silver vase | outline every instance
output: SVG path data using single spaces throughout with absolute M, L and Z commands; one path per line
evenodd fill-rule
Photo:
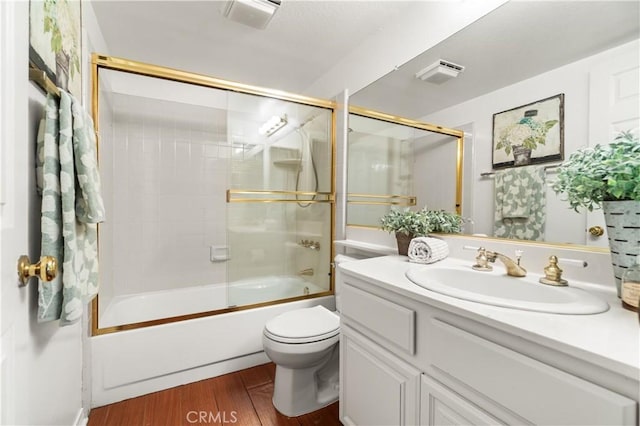
M 621 291 L 621 279 L 624 271 L 635 263 L 635 259 L 640 250 L 640 201 L 628 200 L 630 201 L 607 201 L 603 202 L 603 209 L 609 242 L 611 257 L 618 297 L 620 297 Z

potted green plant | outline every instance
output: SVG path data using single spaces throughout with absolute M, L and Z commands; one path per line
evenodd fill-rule
M 549 120 L 544 122 L 532 116 L 525 116 L 517 122 L 507 127 L 499 134 L 497 142 L 495 146 L 495 150 L 503 150 L 508 156 L 513 152 L 515 166 L 530 164 L 531 154 L 539 145 L 544 145 L 546 141 L 546 136 L 549 130 L 558 123 L 558 120 Z
M 556 180 L 552 187 L 555 192 L 564 194 L 571 208 L 577 211 L 581 208 L 589 210 L 602 207 L 607 228 L 616 284 L 620 295 L 620 279 L 625 269 L 632 265 L 638 250 L 637 244 L 640 239 L 640 143 L 637 135 L 627 131 L 619 134 L 611 144 L 599 144 L 592 147 L 583 148 L 573 153 L 558 169 Z
M 429 210 L 425 207 L 417 211 L 408 208 L 401 210 L 393 208 L 380 219 L 381 228 L 386 231 L 395 233 L 398 245 L 399 254 L 406 255 L 408 250 L 409 243 L 414 237 L 425 236 L 431 233 L 457 233 L 462 231 L 463 219 L 460 215 L 442 210 Z

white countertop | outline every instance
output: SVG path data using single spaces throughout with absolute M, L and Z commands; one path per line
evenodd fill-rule
M 410 298 L 475 320 L 505 331 L 519 335 L 531 341 L 580 358 L 609 370 L 638 381 L 640 376 L 640 327 L 638 314 L 623 308 L 613 288 L 572 280 L 568 285 L 581 288 L 605 300 L 609 305 L 609 310 L 603 313 L 590 315 L 570 315 L 541 313 L 487 305 L 455 298 L 430 291 L 415 284 L 405 277 L 405 272 L 411 268 L 423 268 L 430 265 L 410 263 L 407 257 L 395 255 L 342 263 L 338 266 L 344 273 L 365 279 L 373 284 Z M 448 258 L 432 266 L 448 266 L 469 265 L 469 260 Z M 502 264 L 495 264 L 496 270 L 502 268 Z M 541 275 L 528 273 L 536 279 Z

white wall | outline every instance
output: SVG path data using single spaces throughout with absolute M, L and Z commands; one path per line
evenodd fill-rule
M 2 280 L 0 289 L 2 302 L 2 422 L 8 424 L 32 424 L 65 425 L 82 423 L 85 416 L 82 404 L 82 325 L 78 324 L 60 328 L 57 322 L 38 324 L 36 320 L 37 300 L 37 282 L 33 279 L 27 287 L 18 288 L 15 273 L 15 263 L 18 254 L 28 254 L 32 260 L 39 258 L 40 229 L 39 224 L 40 201 L 35 191 L 35 172 L 34 167 L 36 127 L 43 111 L 44 96 L 28 79 L 28 66 L 29 2 L 2 2 L 0 28 L 2 44 L 2 111 L 3 129 L 10 128 L 10 133 L 3 133 L 2 178 L 4 189 L 2 209 Z M 10 117 L 11 123 L 4 122 Z M 10 86 L 12 91 L 5 91 Z M 11 115 L 5 114 L 10 109 Z
M 481 178 L 479 173 L 491 171 L 492 151 L 492 124 L 493 114 L 561 93 L 565 93 L 565 113 L 564 142 L 565 159 L 572 152 L 588 144 L 589 116 L 589 71 L 614 56 L 619 48 L 615 48 L 559 68 L 421 118 L 423 121 L 436 123 L 447 127 L 458 128 L 465 124 L 472 123 L 474 132 L 473 163 L 471 180 L 473 197 L 473 208 L 471 215 L 474 221 L 474 232 L 492 235 L 493 229 L 493 179 Z M 584 214 L 578 214 L 568 208 L 568 204 L 560 200 L 550 187 L 554 177 L 553 173 L 547 173 L 547 214 L 546 235 L 548 241 L 559 242 L 584 242 L 586 221 Z
M 413 149 L 413 179 L 417 201 L 417 206 L 421 208 L 426 206 L 429 210 L 438 210 L 455 211 L 456 203 L 456 180 L 449 177 L 456 176 L 457 138 L 450 136 L 434 134 L 426 134 L 414 142 Z

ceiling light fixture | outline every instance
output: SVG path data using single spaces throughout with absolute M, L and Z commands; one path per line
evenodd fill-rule
M 281 4 L 281 0 L 228 0 L 224 5 L 221 11 L 222 15 L 232 20 L 255 28 L 262 29 L 266 27 Z
M 441 84 L 449 80 L 449 79 L 457 77 L 459 73 L 464 71 L 465 67 L 445 60 L 441 59 L 421 70 L 415 74 L 416 78 L 425 81 L 436 84 Z

